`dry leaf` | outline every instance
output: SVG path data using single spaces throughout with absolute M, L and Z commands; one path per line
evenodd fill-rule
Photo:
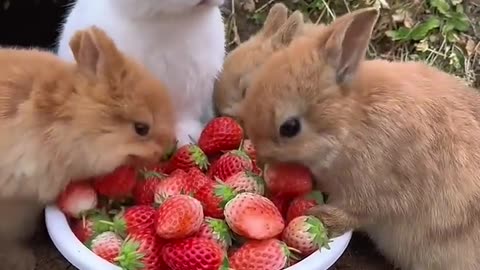
M 475 52 L 475 47 L 476 47 L 475 43 L 472 39 L 468 39 L 467 43 L 466 44 L 465 49 L 467 53 L 467 54 L 470 58 Z

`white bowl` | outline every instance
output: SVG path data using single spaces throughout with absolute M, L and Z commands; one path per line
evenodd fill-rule
M 56 206 L 50 206 L 46 208 L 45 215 L 47 230 L 54 244 L 59 251 L 72 265 L 81 270 L 121 270 L 120 268 L 97 256 L 81 243 L 72 232 L 65 216 Z M 334 264 L 338 260 L 345 250 L 349 243 L 352 235 L 351 231 L 331 240 L 329 251 L 323 248 L 291 267 L 286 270 L 326 270 Z

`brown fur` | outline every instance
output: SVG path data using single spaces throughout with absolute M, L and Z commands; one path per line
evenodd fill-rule
M 334 236 L 351 229 L 358 229 L 366 231 L 386 257 L 405 270 L 480 270 L 480 95 L 454 77 L 422 63 L 409 62 L 365 61 L 364 57 L 378 13 L 375 9 L 362 9 L 339 18 L 315 36 L 296 39 L 287 49 L 276 52 L 259 71 L 246 96 L 241 112 L 246 131 L 256 147 L 260 159 L 271 162 L 296 162 L 308 166 L 314 175 L 319 188 L 330 195 L 327 204 L 315 208 L 310 212 L 323 220 Z M 300 118 L 302 130 L 292 138 L 280 137 L 279 128 L 290 117 Z
M 82 179 L 110 172 L 121 164 L 158 161 L 174 140 L 173 127 L 174 120 L 170 101 L 164 86 L 153 78 L 147 71 L 119 52 L 110 38 L 100 29 L 93 27 L 83 31 L 79 31 L 70 42 L 77 64 L 64 63 L 51 53 L 32 50 L 0 49 L 0 123 L 4 132 L 0 132 L 0 150 L 2 154 L 0 161 L 0 235 L 2 268 L 13 270 L 33 270 L 35 261 L 32 252 L 19 244 L 19 240 L 28 239 L 31 235 L 44 205 L 53 201 L 70 180 Z M 150 125 L 150 134 L 142 137 L 136 133 L 132 123 L 136 121 Z
M 312 31 L 312 25 L 304 26 L 302 13 L 299 11 L 294 12 L 287 18 L 288 8 L 282 3 L 278 3 L 273 5 L 261 30 L 228 54 L 225 60 L 222 73 L 220 74 L 215 86 L 214 93 L 214 102 L 218 114 L 237 117 L 239 105 L 243 98 L 252 78 L 256 71 L 274 52 L 287 46 L 297 36 L 303 34 L 307 34 L 306 28 Z

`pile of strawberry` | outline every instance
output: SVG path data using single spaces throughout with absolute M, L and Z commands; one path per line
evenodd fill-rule
M 249 140 L 244 138 L 243 130 L 232 118 L 218 117 L 207 124 L 198 141 L 175 150 L 166 162 L 153 167 L 137 170 L 124 166 L 107 175 L 95 179 L 71 183 L 59 197 L 57 204 L 70 220 L 71 227 L 76 237 L 98 256 L 127 270 L 141 269 L 154 270 L 214 270 L 225 269 L 246 270 L 270 270 L 283 269 L 297 262 L 322 247 L 328 248 L 329 239 L 325 228 L 319 219 L 305 214 L 308 209 L 323 202 L 322 193 L 312 190 L 312 179 L 309 171 L 301 166 L 286 164 L 263 166 L 263 170 L 257 166 L 255 149 Z

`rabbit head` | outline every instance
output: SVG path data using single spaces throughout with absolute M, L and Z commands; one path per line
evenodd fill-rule
M 313 35 L 299 37 L 286 49 L 278 51 L 261 67 L 251 84 L 241 108 L 241 117 L 247 134 L 255 145 L 260 159 L 267 161 L 297 162 L 309 166 L 317 165 L 321 158 L 327 163 L 333 160 L 341 149 L 343 140 L 347 137 L 352 127 L 359 119 L 355 114 L 358 94 L 352 86 L 355 81 L 356 71 L 363 61 L 373 29 L 378 17 L 378 11 L 372 8 L 368 8 L 356 11 L 338 18 L 331 24 L 323 27 Z

